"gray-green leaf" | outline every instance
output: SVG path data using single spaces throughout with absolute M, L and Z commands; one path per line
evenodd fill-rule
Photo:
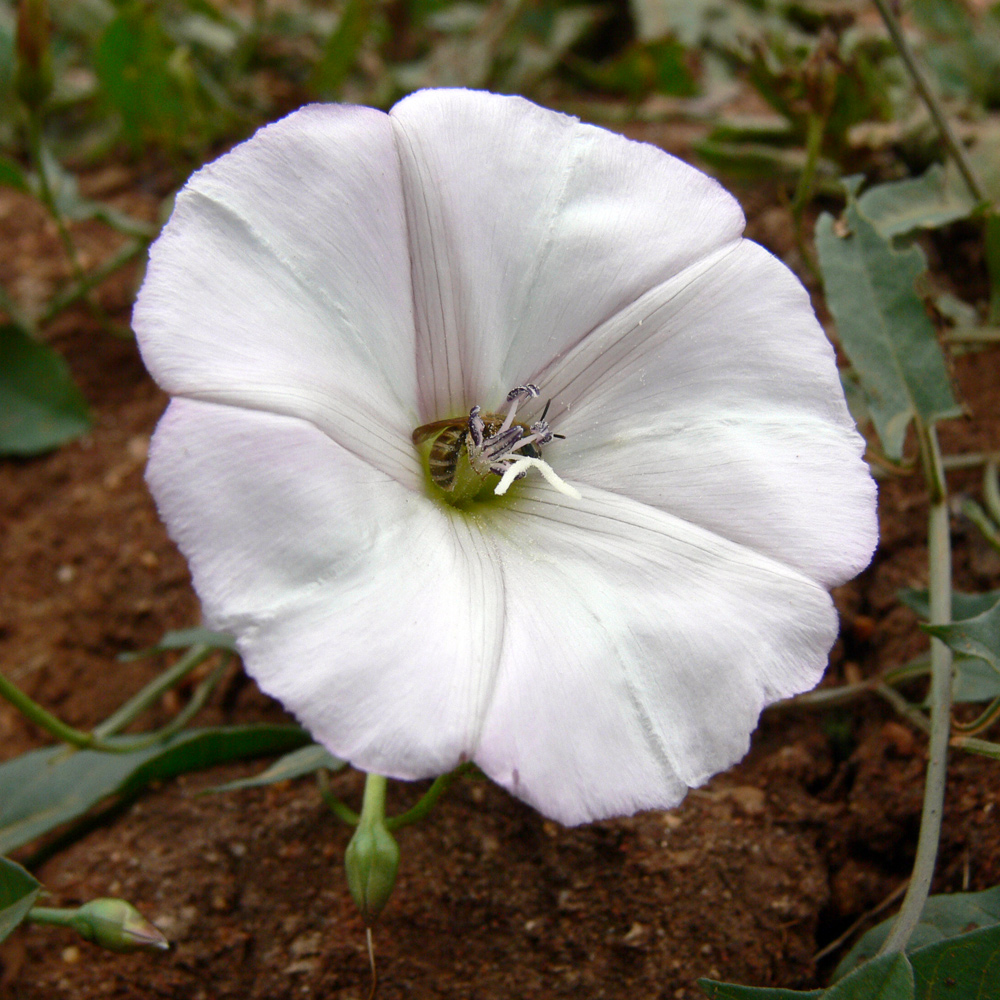
M 960 936 L 968 931 L 1000 925 L 1000 886 L 986 891 L 975 893 L 942 894 L 929 897 L 907 947 L 916 968 L 918 964 L 916 953 L 928 946 Z M 868 931 L 838 965 L 834 973 L 835 981 L 847 974 L 859 965 L 871 959 L 878 951 L 887 937 L 895 918 L 890 918 Z
M 43 453 L 87 431 L 90 425 L 86 401 L 73 382 L 67 365 L 63 358 L 50 347 L 34 339 L 14 324 L 0 325 L 0 454 L 27 456 Z
M 309 734 L 295 725 L 253 725 L 186 730 L 156 745 L 131 753 L 103 753 L 96 751 L 74 751 L 62 745 L 32 751 L 0 765 L 0 853 L 8 852 L 80 816 L 109 796 L 130 797 L 151 782 L 232 760 L 285 752 L 309 743 Z M 142 737 L 120 736 L 108 740 L 126 746 Z
M 992 926 L 958 936 L 917 950 L 910 955 L 916 981 L 915 1000 L 996 1000 L 1000 978 L 1000 926 Z
M 346 762 L 335 757 L 319 744 L 312 744 L 283 756 L 258 775 L 234 781 L 208 789 L 209 792 L 223 792 L 264 786 L 314 773 L 322 768 L 335 773 L 347 766 Z
M 862 384 L 872 418 L 887 456 L 901 459 L 906 429 L 916 416 L 927 426 L 941 418 L 958 415 L 943 356 L 925 307 L 915 290 L 915 281 L 925 270 L 925 257 L 916 246 L 901 252 L 894 249 L 850 198 L 845 214 L 849 235 L 837 235 L 833 217 L 824 212 L 816 227 L 816 241 L 828 304 L 837 324 L 840 340 Z
M 919 177 L 876 185 L 865 191 L 858 200 L 858 207 L 886 240 L 920 229 L 936 228 L 969 216 L 976 207 L 976 202 L 965 185 L 950 183 L 948 175 L 942 166 L 935 164 Z
M 21 866 L 6 858 L 0 856 L 0 942 L 6 939 L 10 934 L 24 919 L 34 902 L 41 889 L 41 884 Z
M 915 1000 L 915 983 L 914 970 L 905 955 L 897 953 L 874 958 L 835 983 L 822 995 L 824 1000 Z
M 1000 599 L 990 609 L 974 617 L 944 625 L 923 624 L 921 628 L 943 641 L 957 653 L 969 657 L 976 657 L 988 663 L 1000 675 Z
M 156 645 L 137 651 L 120 654 L 118 659 L 123 662 L 129 662 L 172 650 L 187 649 L 194 646 L 201 645 L 231 652 L 237 652 L 234 638 L 230 634 L 210 630 L 203 627 L 193 627 L 187 629 L 168 631 Z

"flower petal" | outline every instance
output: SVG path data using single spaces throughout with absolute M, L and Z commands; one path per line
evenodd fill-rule
M 828 587 L 844 582 L 866 566 L 876 543 L 875 485 L 862 458 L 864 444 L 847 410 L 831 347 L 814 316 L 806 293 L 792 273 L 758 245 L 745 241 L 721 251 L 655 289 L 608 321 L 566 356 L 534 376 L 553 399 L 549 423 L 567 438 L 545 450 L 559 475 L 620 493 L 668 512 L 792 566 Z
M 164 521 L 187 558 L 210 625 L 234 633 L 248 670 L 264 691 L 279 699 L 333 753 L 363 768 L 403 779 L 437 775 L 468 758 L 477 744 L 501 649 L 505 597 L 500 567 L 479 527 L 470 519 L 414 493 L 363 462 L 305 422 L 288 417 L 181 399 L 173 401 L 154 436 L 148 478 Z
M 591 330 L 647 290 L 740 235 L 745 221 L 737 202 L 712 179 L 654 147 L 633 141 L 516 98 L 469 91 L 422 91 L 403 100 L 391 110 L 401 162 L 413 266 L 422 420 L 462 414 L 475 402 L 493 410 L 520 379 L 573 346 Z
M 196 173 L 178 196 L 174 213 L 151 252 L 149 268 L 135 308 L 134 323 L 146 365 L 163 388 L 173 394 L 300 416 L 379 468 L 416 485 L 422 476 L 408 436 L 416 423 L 415 346 L 406 229 L 398 164 L 388 116 L 368 108 L 310 106 L 263 130 L 224 157 Z
M 186 555 L 210 625 L 234 632 L 251 676 L 299 717 L 323 745 L 362 768 L 406 779 L 438 774 L 471 757 L 492 777 L 548 815 L 567 823 L 674 804 L 693 786 L 742 756 L 762 705 L 816 684 L 837 627 L 826 591 L 789 568 L 643 505 L 586 486 L 583 501 L 570 500 L 540 482 L 524 481 L 515 502 L 477 519 L 438 506 L 371 468 L 302 420 L 180 398 L 172 402 L 154 438 L 148 477 L 162 515 Z
M 583 500 L 571 501 L 544 484 L 528 479 L 516 503 L 496 526 L 508 600 L 503 659 L 475 760 L 487 774 L 549 816 L 568 823 L 678 804 L 687 786 L 697 786 L 744 755 L 762 707 L 812 687 L 821 676 L 838 627 L 830 596 L 817 584 L 783 565 L 661 512 L 607 492 L 582 486 Z

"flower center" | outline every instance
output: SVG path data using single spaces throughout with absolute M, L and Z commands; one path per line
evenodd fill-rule
M 473 406 L 467 418 L 453 417 L 423 425 L 414 430 L 412 440 L 422 454 L 430 483 L 447 502 L 457 506 L 505 494 L 514 480 L 523 478 L 531 467 L 538 468 L 545 478 L 563 492 L 575 496 L 580 495 L 561 480 L 541 457 L 541 446 L 563 436 L 553 434 L 546 421 L 547 405 L 540 418 L 530 425 L 514 420 L 520 402 L 539 396 L 538 387 L 529 384 L 514 388 L 507 395 L 503 412 L 483 413 L 480 406 Z M 499 482 L 490 477 L 500 477 Z

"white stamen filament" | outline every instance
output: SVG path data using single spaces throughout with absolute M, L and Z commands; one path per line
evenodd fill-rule
M 581 499 L 580 493 L 573 487 L 561 479 L 547 462 L 541 459 L 524 456 L 519 458 L 508 467 L 494 491 L 496 495 L 501 496 L 505 494 L 515 479 L 529 468 L 536 467 L 542 475 L 557 491 L 575 499 Z

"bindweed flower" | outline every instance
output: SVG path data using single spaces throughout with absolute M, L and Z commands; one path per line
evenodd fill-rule
M 828 590 L 864 568 L 875 545 L 874 487 L 840 388 L 834 357 L 800 284 L 782 264 L 743 236 L 742 210 L 715 181 L 661 151 L 514 98 L 467 91 L 424 91 L 384 112 L 340 105 L 307 106 L 192 176 L 154 249 L 133 318 L 144 359 L 155 378 L 174 397 L 154 436 L 148 477 L 162 516 L 186 557 L 209 624 L 234 633 L 249 672 L 333 753 L 370 772 L 411 779 L 437 775 L 467 760 L 547 815 L 568 823 L 669 805 L 744 754 L 763 706 L 816 685 L 838 627 Z

